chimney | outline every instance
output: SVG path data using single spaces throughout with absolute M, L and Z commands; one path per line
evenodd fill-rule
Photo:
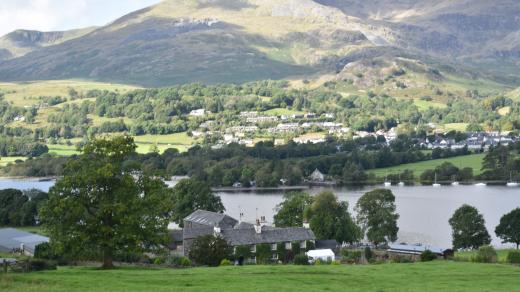
M 215 236 L 219 236 L 221 233 L 221 228 L 216 226 L 214 228 L 214 234 Z
M 303 223 L 303 228 L 308 229 L 310 229 L 310 225 L 308 221 L 306 219 Z
M 261 234 L 262 232 L 262 227 L 260 223 L 260 221 L 258 218 L 256 221 L 256 224 L 254 225 L 255 231 L 257 234 Z

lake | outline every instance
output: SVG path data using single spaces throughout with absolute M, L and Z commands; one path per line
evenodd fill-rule
M 490 186 L 486 187 L 476 186 L 448 186 L 436 188 L 429 186 L 396 187 L 390 187 L 396 197 L 397 212 L 401 215 L 398 222 L 400 230 L 398 236 L 400 242 L 428 244 L 441 247 L 451 247 L 451 229 L 448 222 L 454 211 L 463 204 L 468 204 L 474 206 L 484 215 L 488 230 L 493 239 L 493 246 L 504 247 L 495 235 L 494 230 L 502 215 L 520 206 L 520 188 Z M 221 197 L 228 214 L 238 219 L 240 212 L 244 214 L 243 220 L 254 222 L 256 217 L 264 216 L 271 222 L 277 206 L 283 199 L 283 192 L 263 193 L 246 193 L 216 193 Z M 0 179 L 0 189 L 9 188 L 25 189 L 36 188 L 46 191 L 55 183 L 51 181 L 40 182 L 36 180 L 18 180 Z M 349 202 L 350 209 L 353 213 L 353 208 L 358 199 L 366 192 L 377 187 L 368 187 L 361 189 L 338 188 L 333 190 L 341 200 Z M 307 191 L 315 194 L 327 189 L 325 188 L 313 188 Z

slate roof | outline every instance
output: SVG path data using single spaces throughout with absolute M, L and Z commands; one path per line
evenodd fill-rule
M 217 226 L 223 228 L 231 228 L 239 222 L 237 220 L 227 215 L 203 210 L 197 210 L 184 219 L 184 221 L 194 222 L 195 223 L 209 226 L 213 227 Z
M 19 249 L 23 243 L 24 249 L 32 253 L 34 253 L 36 246 L 42 243 L 49 242 L 49 238 L 31 233 L 12 228 L 5 228 L 0 230 L 0 251 L 6 252 L 10 252 L 14 249 Z
M 201 236 L 213 234 L 215 231 L 214 226 L 220 227 L 220 235 L 224 238 L 233 246 L 258 244 L 267 243 L 275 243 L 310 240 L 315 240 L 315 236 L 312 230 L 302 227 L 280 228 L 266 226 L 262 226 L 262 233 L 257 233 L 253 224 L 244 222 L 239 222 L 235 219 L 227 215 L 201 210 L 197 210 L 184 219 L 189 221 L 207 226 L 203 227 L 183 228 L 183 236 L 184 240 L 189 239 L 194 239 Z
M 337 250 L 340 245 L 337 241 L 333 239 L 334 240 L 317 240 L 315 243 L 315 248 L 318 249 L 326 249 Z
M 438 254 L 442 255 L 446 249 L 428 246 L 418 245 L 395 244 L 389 244 L 389 248 L 388 251 L 390 252 L 403 253 L 416 254 L 420 254 L 425 251 L 429 250 L 437 254 Z
M 222 236 L 233 246 L 258 244 L 267 243 L 275 243 L 310 240 L 315 240 L 315 236 L 312 230 L 301 227 L 283 228 L 276 228 L 263 226 L 261 233 L 256 233 L 255 228 L 241 229 L 226 229 L 222 230 Z

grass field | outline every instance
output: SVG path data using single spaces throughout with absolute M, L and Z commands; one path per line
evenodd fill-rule
M 416 99 L 414 99 L 414 104 L 420 109 L 418 110 L 424 111 L 428 110 L 430 107 L 433 108 L 445 108 L 448 106 L 444 103 L 443 103 L 432 101 L 428 101 Z
M 302 114 L 305 112 L 290 109 L 282 108 L 276 108 L 274 109 L 268 110 L 263 112 L 263 114 L 270 116 L 278 116 L 285 115 L 289 116 L 295 114 Z
M 404 171 L 405 170 L 409 170 L 413 171 L 416 177 L 426 170 L 433 169 L 438 166 L 445 162 L 450 162 L 459 168 L 469 167 L 473 168 L 473 173 L 476 175 L 481 173 L 482 161 L 486 154 L 476 154 L 474 155 L 462 156 L 444 159 L 433 160 L 401 165 L 393 167 L 376 169 L 370 171 L 378 177 L 384 177 L 390 174 L 396 174 Z
M 27 158 L 23 157 L 0 157 L 0 167 L 3 167 L 10 163 L 15 162 L 17 160 L 24 160 Z
M 147 270 L 143 269 L 129 268 L 107 271 L 84 267 L 60 268 L 56 271 L 51 271 L 23 274 L 11 274 L 0 276 L 0 290 L 11 291 L 216 291 L 385 291 L 518 291 L 520 283 L 520 268 L 507 265 L 480 264 L 438 261 L 427 263 L 405 264 L 393 264 L 346 266 L 257 266 L 186 269 L 182 270 L 166 269 Z
M 53 144 L 48 144 L 49 152 L 49 153 L 58 155 L 59 156 L 69 156 L 80 153 L 76 148 L 76 146 L 72 145 L 68 146 L 70 145 Z
M 4 83 L 0 82 L 0 90 L 6 93 L 5 97 L 7 101 L 13 102 L 14 105 L 20 106 L 33 105 L 39 96 L 59 96 L 68 97 L 68 91 L 72 88 L 81 93 L 86 91 L 95 89 L 104 90 L 125 92 L 126 91 L 137 89 L 138 87 L 126 85 L 77 80 L 55 80 L 51 81 L 36 81 L 32 82 Z
M 181 152 L 185 152 L 194 143 L 194 139 L 185 132 L 181 133 L 166 135 L 146 135 L 133 137 L 138 147 L 137 152 L 142 153 L 148 153 L 153 145 L 157 145 L 161 154 L 165 150 L 169 148 L 176 148 Z

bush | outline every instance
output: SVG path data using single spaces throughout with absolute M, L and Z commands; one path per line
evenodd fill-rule
M 497 262 L 497 254 L 495 250 L 492 246 L 488 245 L 487 245 L 480 247 L 478 251 L 476 256 L 473 259 L 474 262 L 483 263 L 493 263 Z
M 368 247 L 365 247 L 364 252 L 365 258 L 369 263 L 373 259 L 374 255 L 370 247 L 366 246 Z
M 299 254 L 301 255 L 296 255 L 294 258 L 294 264 L 297 265 L 309 265 L 309 259 L 307 255 L 305 255 Z
M 56 262 L 42 259 L 26 259 L 26 260 L 18 262 L 17 266 L 18 264 L 19 269 L 14 269 L 15 271 L 24 272 L 44 271 L 45 270 L 56 270 L 57 266 Z
M 394 263 L 413 263 L 413 262 L 410 257 L 404 256 L 398 256 L 392 259 L 393 264 Z
M 158 258 L 155 258 L 153 262 L 155 266 L 156 265 L 163 265 L 165 263 L 165 259 L 160 257 L 156 257 Z
M 520 251 L 516 250 L 517 251 L 510 251 L 507 256 L 507 262 L 513 264 L 520 264 Z
M 341 263 L 339 261 L 335 260 L 331 262 L 331 265 L 341 265 Z
M 342 249 L 341 253 L 342 253 L 343 258 L 349 263 L 360 263 L 361 261 L 362 255 L 362 251 L 360 250 L 356 250 Z
M 220 263 L 220 265 L 221 267 L 226 266 L 230 266 L 232 265 L 231 261 L 227 259 L 223 259 Z
M 187 267 L 191 266 L 191 262 L 188 258 L 181 256 L 175 256 L 173 257 L 169 257 L 166 261 L 167 264 L 170 265 L 177 267 Z
M 425 250 L 425 251 L 421 253 L 421 261 L 424 262 L 432 261 L 436 259 L 437 259 L 437 255 L 431 251 L 429 250 Z

